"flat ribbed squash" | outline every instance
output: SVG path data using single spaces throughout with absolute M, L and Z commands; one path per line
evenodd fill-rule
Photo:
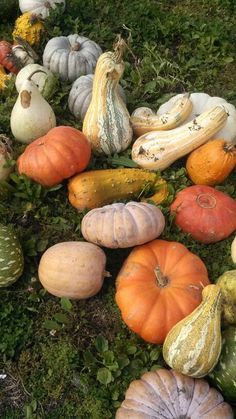
M 21 275 L 23 271 L 24 261 L 22 249 L 18 239 L 11 227 L 0 224 L 0 287 L 5 287 L 10 285 L 16 281 Z

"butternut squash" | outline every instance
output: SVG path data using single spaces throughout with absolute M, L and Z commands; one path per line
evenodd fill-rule
M 221 321 L 222 293 L 221 288 L 217 285 L 210 284 L 204 288 L 202 294 L 203 299 L 200 305 L 189 315 L 175 325 L 170 331 L 166 337 L 163 347 L 163 356 L 167 364 L 176 371 L 195 378 L 200 378 L 208 374 L 214 368 L 218 361 L 221 351 L 222 342 L 221 335 Z
M 125 104 L 119 93 L 119 82 L 124 70 L 124 64 L 122 57 L 126 44 L 122 39 L 119 39 L 114 48 L 113 52 L 109 51 L 100 55 L 96 65 L 93 84 L 92 94 L 92 98 L 84 119 L 83 126 L 83 131 L 90 142 L 93 150 L 102 153 L 109 155 L 113 153 L 118 153 L 126 149 L 131 144 L 133 132 L 130 121 L 130 116 Z
M 132 169 L 123 168 L 121 169 L 109 169 L 88 171 L 77 175 L 71 178 L 68 185 L 69 199 L 71 205 L 80 210 L 97 208 L 115 201 L 134 198 L 138 199 L 142 195 L 145 190 L 152 190 L 153 195 L 148 198 L 148 200 L 152 200 L 156 205 L 164 201 L 168 194 L 168 190 L 167 183 L 156 173 L 140 169 L 130 168 Z M 145 201 L 146 199 L 141 199 Z

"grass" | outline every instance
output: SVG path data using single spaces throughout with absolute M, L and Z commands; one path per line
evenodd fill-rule
M 115 279 L 123 261 L 130 250 L 106 250 L 107 268 L 112 275 L 105 283 L 100 293 L 87 301 L 72 302 L 51 296 L 42 289 L 37 279 L 37 266 L 43 251 L 49 246 L 61 241 L 72 240 L 81 240 L 80 225 L 82 216 L 68 204 L 66 182 L 49 191 L 14 172 L 7 186 L 1 188 L 0 216 L 1 222 L 14 225 L 23 247 L 25 258 L 24 276 L 9 289 L 1 289 L 0 324 L 0 371 L 7 377 L 0 379 L 0 404 L 1 418 L 7 419 L 20 418 L 54 419 L 61 418 L 106 419 L 113 418 L 131 380 L 139 377 L 145 371 L 164 364 L 159 346 L 146 343 L 129 331 L 122 321 L 118 308 L 114 305 Z M 130 49 L 125 56 L 126 66 L 122 81 L 127 97 L 127 105 L 130 112 L 137 106 L 148 106 L 156 109 L 173 94 L 184 91 L 203 91 L 214 96 L 222 96 L 236 106 L 236 96 L 234 75 L 236 66 L 235 56 L 236 26 L 235 2 L 230 0 L 166 1 L 149 0 L 142 2 L 135 0 L 131 2 L 123 1 L 88 0 L 84 1 L 67 0 L 66 10 L 64 14 L 53 13 L 47 24 L 47 35 L 38 49 L 40 55 L 48 39 L 53 36 L 79 33 L 96 41 L 105 50 L 111 50 L 115 34 L 132 35 Z M 203 245 L 196 242 L 172 225 L 167 204 L 162 209 L 166 217 L 166 227 L 162 238 L 180 241 L 205 261 L 212 282 L 226 270 L 234 268 L 229 254 L 232 237 L 213 245 Z M 70 86 L 62 83 L 51 101 L 59 124 L 72 125 L 80 129 L 81 125 L 68 111 L 67 99 Z M 11 136 L 9 121 L 11 111 L 17 95 L 13 79 L 0 98 L 0 131 Z M 164 172 L 164 176 L 171 185 L 173 194 L 191 183 L 185 174 L 184 159 Z M 18 2 L 13 0 L 14 7 L 5 12 L 6 21 L 0 24 L 1 39 L 10 40 L 16 14 Z M 236 198 L 236 172 L 219 188 Z M 91 168 L 112 167 L 111 160 L 93 158 Z M 14 143 L 15 159 L 25 147 Z

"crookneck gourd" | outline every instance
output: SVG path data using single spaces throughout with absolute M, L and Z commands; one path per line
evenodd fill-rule
M 83 125 L 83 131 L 91 143 L 93 150 L 102 153 L 109 155 L 113 153 L 118 153 L 126 149 L 132 141 L 132 136 L 133 132 L 130 121 L 130 116 L 125 104 L 118 91 L 118 84 L 124 70 L 124 63 L 122 59 L 123 53 L 126 45 L 123 39 L 118 39 L 113 52 L 110 51 L 102 54 L 98 59 L 95 71 L 92 94 L 92 100 L 86 113 Z
M 222 293 L 221 288 L 217 285 L 210 284 L 204 288 L 202 294 L 202 303 L 190 314 L 174 326 L 168 334 L 164 342 L 163 349 L 163 356 L 167 364 L 176 371 L 195 378 L 200 378 L 208 374 L 214 368 L 218 361 L 221 351 L 222 342 L 221 335 L 221 321 Z

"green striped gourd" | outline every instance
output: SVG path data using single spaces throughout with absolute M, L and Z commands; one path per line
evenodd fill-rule
M 220 390 L 223 396 L 229 401 L 236 404 L 236 327 L 231 326 L 226 329 L 222 331 L 222 351 L 220 356 L 219 361 L 213 371 L 209 374 L 210 380 L 213 385 Z
M 221 316 L 222 294 L 220 286 L 211 284 L 204 288 L 202 294 L 202 302 L 193 312 L 175 325 L 168 334 L 164 342 L 163 349 L 163 356 L 167 364 L 175 370 L 188 376 L 199 378 L 208 374 L 214 367 L 218 361 L 221 351 L 222 342 L 221 337 Z
M 11 227 L 0 224 L 0 287 L 5 287 L 10 285 L 16 281 L 21 275 L 23 271 L 24 262 L 22 249 L 17 237 Z
M 112 52 L 110 51 L 102 54 L 99 58 L 97 62 L 94 76 L 92 94 L 92 98 L 84 119 L 83 126 L 83 132 L 90 142 L 93 150 L 108 155 L 121 152 L 129 146 L 132 140 L 133 131 L 131 125 L 129 113 L 124 102 L 119 93 L 119 82 L 124 70 L 124 64 L 122 57 L 126 44 L 122 39 L 119 39 Z

